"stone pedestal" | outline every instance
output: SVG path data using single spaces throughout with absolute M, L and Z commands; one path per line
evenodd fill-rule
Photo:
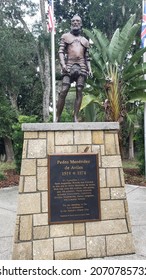
M 24 139 L 21 170 L 19 188 L 17 215 L 13 249 L 13 259 L 56 260 L 82 259 L 89 258 L 94 258 L 134 253 L 133 243 L 124 186 L 124 179 L 121 158 L 119 149 L 118 132 L 119 127 L 117 123 L 66 123 L 40 124 L 23 124 Z M 48 154 L 73 153 L 85 153 L 98 153 L 99 157 L 100 200 L 101 210 L 101 221 L 57 224 L 48 225 Z

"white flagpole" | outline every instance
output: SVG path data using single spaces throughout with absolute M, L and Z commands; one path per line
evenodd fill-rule
M 146 101 L 144 104 L 144 146 L 145 160 L 145 179 L 146 177 Z M 146 2 L 145 0 L 143 0 L 142 5 L 142 17 L 144 13 L 144 5 Z M 146 60 L 146 51 L 143 55 L 143 61 L 145 64 Z M 144 47 L 146 47 L 146 39 L 144 39 Z M 146 81 L 146 75 L 145 73 L 144 78 Z
M 55 29 L 54 31 L 55 27 L 55 22 L 54 22 L 51 34 L 51 49 L 52 65 L 52 91 L 53 107 L 53 122 L 57 121 L 56 120 L 56 91 L 55 76 Z M 52 15 L 54 21 L 54 1 L 52 0 Z
M 144 104 L 144 145 L 145 159 L 145 180 L 146 178 L 146 101 Z

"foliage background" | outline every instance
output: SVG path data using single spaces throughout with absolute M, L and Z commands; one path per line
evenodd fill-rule
M 52 116 L 49 111 L 48 107 L 52 105 L 51 86 L 51 76 L 50 72 L 51 62 L 51 35 L 46 31 L 47 13 L 47 8 L 44 15 L 45 28 L 43 28 L 44 21 L 42 17 L 36 19 L 30 29 L 26 16 L 31 18 L 36 15 L 42 6 L 47 5 L 47 1 L 43 0 L 38 1 L 39 6 L 36 1 L 26 0 L 4 0 L 0 2 L 0 100 L 0 138 L 8 137 L 12 141 L 16 162 L 17 158 L 20 166 L 20 157 L 22 146 L 22 136 L 20 127 L 22 122 L 33 121 L 52 121 Z M 132 14 L 136 14 L 136 23 L 141 23 L 142 5 L 142 0 L 123 0 L 119 1 L 115 0 L 74 0 L 70 1 L 66 0 L 58 0 L 54 1 L 56 22 L 56 63 L 57 91 L 59 91 L 60 68 L 58 61 L 58 45 L 62 33 L 70 29 L 70 20 L 74 14 L 79 14 L 82 18 L 84 28 L 91 30 L 95 28 L 99 29 L 110 41 L 115 30 L 124 26 Z M 91 107 L 80 114 L 82 121 L 93 120 L 93 108 Z M 70 106 L 70 96 L 63 116 L 63 121 L 71 121 L 72 112 Z M 133 53 L 140 48 L 140 28 L 135 38 L 135 44 L 131 46 L 130 53 Z M 94 106 L 96 118 L 103 119 L 104 112 L 98 106 Z M 47 112 L 44 112 L 45 105 L 47 108 Z M 142 122 L 138 123 L 142 127 Z M 134 141 L 139 141 L 136 137 Z M 47 98 L 49 103 L 45 102 Z

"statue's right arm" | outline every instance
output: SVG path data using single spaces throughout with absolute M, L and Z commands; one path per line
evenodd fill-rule
M 60 41 L 59 54 L 59 58 L 61 67 L 63 72 L 66 72 L 67 70 L 65 62 L 65 50 L 66 44 L 64 38 L 64 36 L 62 36 Z

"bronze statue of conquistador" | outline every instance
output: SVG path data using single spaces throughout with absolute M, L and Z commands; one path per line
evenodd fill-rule
M 84 37 L 80 35 L 81 30 L 82 26 L 82 22 L 81 18 L 76 14 L 71 21 L 71 31 L 62 35 L 60 44 L 59 53 L 59 57 L 62 70 L 63 79 L 62 80 L 62 88 L 59 95 L 57 106 L 57 117 L 56 121 L 60 121 L 60 117 L 64 107 L 65 103 L 65 99 L 69 90 L 71 83 L 75 81 L 76 83 L 76 97 L 74 107 L 74 121 L 78 123 L 78 115 L 80 108 L 82 100 L 82 93 L 85 83 L 87 76 L 92 74 L 90 63 L 89 54 L 89 44 L 88 40 Z

